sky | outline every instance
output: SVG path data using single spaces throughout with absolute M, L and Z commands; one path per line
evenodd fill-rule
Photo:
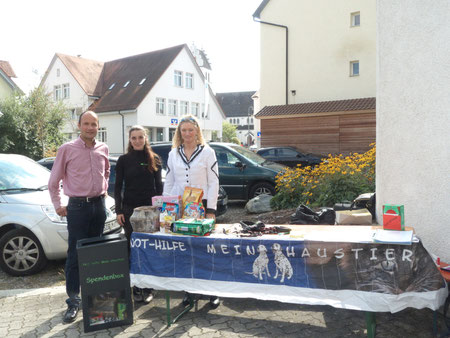
M 194 44 L 206 52 L 212 67 L 211 87 L 215 93 L 222 92 L 247 91 L 259 90 L 259 23 L 253 21 L 252 15 L 263 0 L 54 0 L 9 0 L 1 5 L 0 31 L 2 36 L 0 47 L 0 60 L 9 61 L 17 77 L 13 79 L 26 94 L 39 84 L 55 53 L 61 53 L 105 62 L 128 56 L 144 53 L 185 43 L 189 46 Z

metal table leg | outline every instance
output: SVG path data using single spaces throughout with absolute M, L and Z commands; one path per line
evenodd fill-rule
M 376 325 L 376 317 L 374 312 L 366 312 L 366 319 L 367 331 L 367 335 L 369 338 L 373 338 L 375 337 Z
M 170 299 L 170 292 L 166 290 L 166 306 L 167 322 L 167 326 L 169 327 L 185 314 L 191 310 L 197 302 L 191 294 L 188 295 L 189 299 L 189 305 L 187 306 L 172 320 L 171 316 Z

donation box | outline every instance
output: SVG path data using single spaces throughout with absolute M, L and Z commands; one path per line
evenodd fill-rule
M 131 292 L 129 270 L 128 248 L 125 236 L 120 234 L 114 234 L 101 237 L 90 238 L 78 241 L 77 245 L 83 316 L 84 331 L 89 332 L 119 326 L 133 324 L 133 307 L 131 299 Z

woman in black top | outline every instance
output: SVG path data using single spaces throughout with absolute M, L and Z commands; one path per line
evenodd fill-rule
M 119 157 L 116 166 L 116 177 L 114 194 L 117 219 L 118 223 L 123 226 L 129 245 L 131 234 L 133 230 L 130 222 L 130 218 L 133 213 L 134 208 L 141 206 L 150 206 L 152 197 L 158 195 L 162 195 L 163 187 L 161 176 L 161 162 L 157 154 L 152 151 L 147 138 L 146 130 L 141 126 L 133 126 L 129 132 L 129 141 L 127 153 Z M 138 301 L 150 302 L 153 297 L 150 289 L 141 290 L 135 287 L 134 292 L 135 300 Z M 122 199 L 122 187 L 124 188 Z

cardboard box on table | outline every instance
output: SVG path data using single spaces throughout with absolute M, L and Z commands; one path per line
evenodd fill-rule
M 131 293 L 129 269 L 128 248 L 127 241 L 124 235 L 118 234 L 100 237 L 90 238 L 78 241 L 77 245 L 82 303 L 84 331 L 89 332 L 119 326 L 133 324 L 133 306 L 131 298 Z
M 372 214 L 365 208 L 361 209 L 353 210 L 342 210 L 336 211 L 336 224 L 341 225 L 372 225 Z

